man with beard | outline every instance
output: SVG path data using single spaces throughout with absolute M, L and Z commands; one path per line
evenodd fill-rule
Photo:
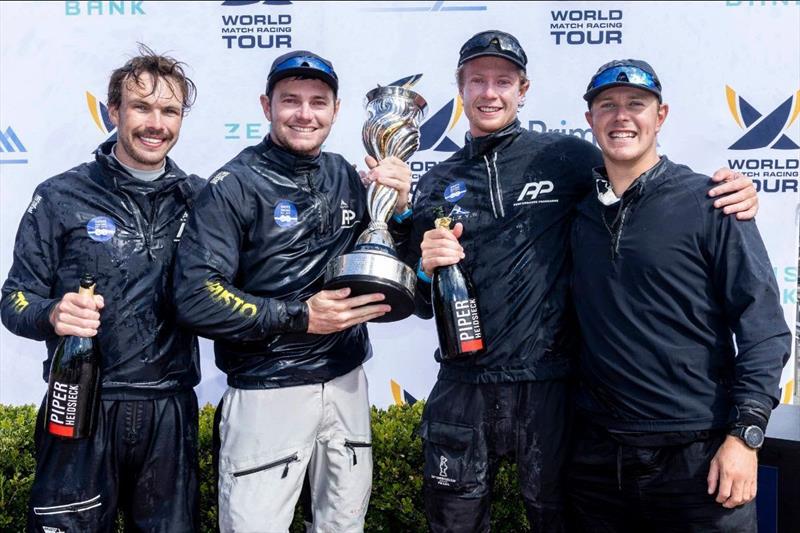
M 435 268 L 463 261 L 477 290 L 486 351 L 481 357 L 442 361 L 438 379 L 427 401 L 420 430 L 424 443 L 424 484 L 426 513 L 432 531 L 488 531 L 492 482 L 502 457 L 512 458 L 517 464 L 522 495 L 532 530 L 551 533 L 563 530 L 562 469 L 566 455 L 571 416 L 571 399 L 568 381 L 578 345 L 578 329 L 569 303 L 569 232 L 576 205 L 593 187 L 592 167 L 601 164 L 600 152 L 592 145 L 573 136 L 526 131 L 516 116 L 530 85 L 526 73 L 527 56 L 515 36 L 494 29 L 476 34 L 461 47 L 456 76 L 469 126 L 465 147 L 421 177 L 414 199 L 413 228 L 407 262 L 418 267 L 417 314 L 424 318 L 432 317 L 430 280 Z M 718 187 L 716 194 L 746 189 L 716 202 L 728 212 L 750 209 L 756 203 L 751 181 L 740 178 Z M 433 229 L 438 207 L 457 221 L 453 231 Z M 731 173 L 720 172 L 720 179 Z
M 370 493 L 372 468 L 370 416 L 366 377 L 361 364 L 372 354 L 365 322 L 389 311 L 381 293 L 349 297 L 350 289 L 322 290 L 325 268 L 333 258 L 350 251 L 367 223 L 366 192 L 358 173 L 342 156 L 320 150 L 337 116 L 339 80 L 331 63 L 310 51 L 294 51 L 276 58 L 268 74 L 266 93 L 260 97 L 263 112 L 271 125 L 270 134 L 260 143 L 244 150 L 212 176 L 189 221 L 176 261 L 175 291 L 180 322 L 215 340 L 216 365 L 227 374 L 228 387 L 218 408 L 219 456 L 219 524 L 222 531 L 288 531 L 306 472 L 310 483 L 314 531 L 362 532 Z M 379 163 L 368 156 L 368 179 L 399 190 L 395 223 L 406 215 L 411 175 L 409 167 L 394 156 Z
M 47 381 L 52 357 L 61 336 L 95 337 L 101 356 L 100 402 L 93 435 L 81 440 L 62 439 L 45 431 L 43 404 L 36 425 L 36 472 L 29 503 L 28 524 L 29 531 L 112 531 L 120 508 L 130 529 L 165 533 L 195 531 L 199 529 L 197 463 L 198 410 L 193 387 L 199 382 L 199 363 L 196 337 L 176 325 L 168 290 L 175 249 L 191 204 L 204 183 L 200 177 L 187 175 L 166 155 L 177 142 L 184 114 L 194 102 L 195 88 L 179 62 L 141 46 L 139 55 L 111 74 L 107 106 L 118 135 L 98 147 L 93 160 L 40 183 L 18 229 L 12 267 L 2 289 L 2 321 L 12 333 L 47 343 L 48 357 L 44 364 L 44 377 Z M 94 275 L 98 294 L 92 297 L 75 293 L 84 272 Z

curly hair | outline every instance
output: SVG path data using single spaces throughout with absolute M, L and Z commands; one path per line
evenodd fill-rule
M 169 56 L 157 54 L 151 49 L 139 42 L 139 55 L 131 59 L 123 66 L 113 71 L 109 81 L 107 106 L 112 107 L 119 107 L 121 103 L 124 85 L 129 82 L 133 82 L 136 86 L 144 86 L 141 80 L 142 74 L 150 74 L 153 79 L 153 86 L 150 94 L 154 93 L 158 85 L 158 81 L 162 79 L 169 81 L 167 85 L 176 97 L 175 89 L 180 89 L 182 96 L 181 101 L 183 114 L 186 114 L 194 103 L 196 96 L 196 87 L 193 81 L 185 75 L 184 69 L 185 63 L 180 62 Z

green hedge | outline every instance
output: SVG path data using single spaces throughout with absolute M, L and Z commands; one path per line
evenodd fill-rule
M 421 418 L 423 402 L 418 402 L 411 406 L 391 406 L 387 410 L 372 408 L 372 420 L 374 467 L 373 487 L 365 529 L 369 532 L 423 532 L 427 530 L 423 511 L 421 466 L 423 462 L 421 440 L 413 434 Z M 0 406 L 0 531 L 19 532 L 24 530 L 26 505 L 33 478 L 34 467 L 33 450 L 33 432 L 37 409 L 33 406 Z M 503 464 L 496 479 L 492 512 L 492 532 L 516 532 L 528 530 L 528 525 L 517 487 L 515 466 Z M 213 476 L 211 452 L 214 408 L 207 404 L 200 412 L 200 462 L 201 520 L 203 533 L 217 531 L 216 481 Z M 303 531 L 301 510 L 298 506 L 291 532 L 298 533 Z

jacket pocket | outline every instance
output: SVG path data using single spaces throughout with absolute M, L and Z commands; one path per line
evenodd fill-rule
M 33 507 L 34 514 L 39 516 L 63 514 L 68 513 L 78 513 L 99 507 L 103 504 L 99 494 L 91 499 L 55 506 L 51 506 Z
M 475 429 L 470 426 L 438 421 L 423 420 L 418 433 L 424 440 L 424 455 L 425 459 L 424 474 L 424 482 L 429 488 L 453 492 L 465 492 L 473 489 L 478 485 L 477 464 L 475 458 Z
M 299 461 L 299 457 L 297 453 L 292 454 L 283 458 L 249 468 L 232 472 L 232 477 L 237 478 L 247 476 L 275 468 L 283 467 L 283 471 L 281 475 L 282 479 L 287 477 L 290 464 Z
M 356 466 L 358 463 L 358 449 L 371 448 L 373 444 L 366 442 L 361 442 L 346 440 L 344 446 L 352 452 L 353 456 L 353 466 Z

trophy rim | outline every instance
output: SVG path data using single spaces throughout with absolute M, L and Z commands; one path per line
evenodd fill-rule
M 414 297 L 416 286 L 416 272 L 398 258 L 385 253 L 371 250 L 357 250 L 330 260 L 327 267 L 323 284 L 324 290 L 334 290 L 346 287 L 351 289 L 350 297 L 376 292 L 383 293 L 387 299 L 379 303 L 387 303 L 392 306 L 392 311 L 370 322 L 394 322 L 410 316 L 415 309 Z M 358 270 L 350 261 L 351 256 L 360 256 L 370 264 L 371 270 Z
M 419 107 L 422 119 L 426 115 L 428 107 L 427 100 L 418 93 L 410 89 L 400 86 L 389 85 L 385 86 L 379 86 L 369 91 L 366 96 L 368 103 L 380 96 L 393 96 L 398 95 L 412 100 L 417 107 Z

